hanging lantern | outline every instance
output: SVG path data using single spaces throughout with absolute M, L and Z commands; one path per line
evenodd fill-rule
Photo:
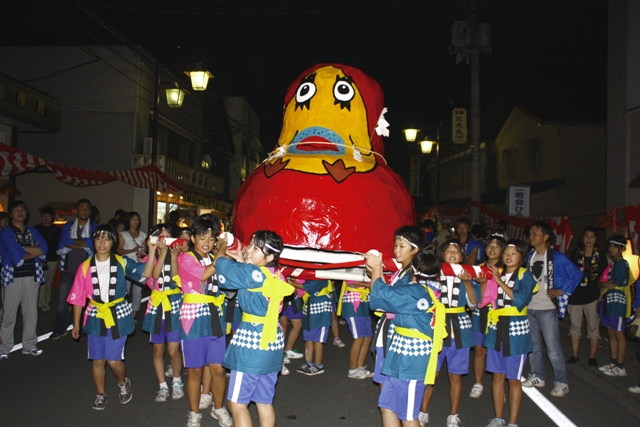
M 420 129 L 408 128 L 403 130 L 404 134 L 405 132 L 405 137 L 408 142 L 413 142 L 416 140 L 418 132 L 420 131 Z
M 182 105 L 184 100 L 185 92 L 178 87 L 173 88 L 167 88 L 166 93 L 167 103 L 169 107 L 174 108 L 180 108 Z
M 188 71 L 184 73 L 190 76 L 193 90 L 198 91 L 202 91 L 206 90 L 209 79 L 214 77 L 210 72 L 206 71 L 202 71 L 198 70 L 199 71 Z
M 434 145 L 435 144 L 434 141 L 426 140 L 424 140 L 420 142 L 421 148 L 422 153 L 427 154 L 428 154 L 431 152 Z

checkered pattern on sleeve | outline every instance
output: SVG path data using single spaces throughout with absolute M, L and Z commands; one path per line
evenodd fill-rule
M 3 287 L 8 285 L 12 283 L 13 282 L 14 272 L 14 268 L 8 265 L 4 264 L 2 267 L 1 273 L 2 285 Z
M 239 328 L 234 334 L 230 344 L 235 346 L 244 347 L 253 350 L 259 350 L 259 346 L 261 337 L 261 332 Z M 265 351 L 278 351 L 282 352 L 284 349 L 284 335 L 280 329 L 277 333 L 276 341 L 268 344 L 268 349 Z
M 432 340 L 425 340 L 407 337 L 397 334 L 395 334 L 389 347 L 389 351 L 400 354 L 404 356 L 422 356 L 430 354 L 432 349 Z

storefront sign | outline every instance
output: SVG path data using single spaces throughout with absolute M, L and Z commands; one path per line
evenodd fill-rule
M 456 144 L 465 144 L 467 141 L 467 113 L 466 109 L 461 108 L 453 109 L 452 116 L 452 141 Z
M 530 217 L 530 186 L 509 186 L 509 215 L 526 218 Z

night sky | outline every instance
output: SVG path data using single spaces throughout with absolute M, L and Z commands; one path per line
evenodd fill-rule
M 455 65 L 455 57 L 449 54 L 452 22 L 467 18 L 467 1 L 443 0 L 147 0 L 86 0 L 82 1 L 28 0 L 5 0 L 0 21 L 0 43 L 6 45 L 141 44 L 164 63 L 201 63 L 214 74 L 213 89 L 222 95 L 245 96 L 261 119 L 261 142 L 268 152 L 275 146 L 280 131 L 283 99 L 287 87 L 304 69 L 316 63 L 333 62 L 356 66 L 377 79 L 384 91 L 392 135 L 385 142 L 388 159 L 394 168 L 402 167 L 406 146 L 401 130 L 409 125 L 427 129 L 448 117 L 452 106 L 470 108 L 469 65 Z M 481 54 L 481 97 L 483 108 L 497 92 L 505 93 L 533 108 L 570 112 L 576 106 L 602 122 L 606 120 L 606 74 L 607 2 L 600 0 L 478 0 L 480 22 L 491 23 L 492 55 Z

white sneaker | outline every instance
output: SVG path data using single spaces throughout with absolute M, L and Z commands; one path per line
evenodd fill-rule
M 292 359 L 299 359 L 303 357 L 303 354 L 299 352 L 294 349 L 290 350 L 288 350 L 284 352 L 285 356 L 285 358 Z
M 622 377 L 627 376 L 627 373 L 625 368 L 623 367 L 621 368 L 617 366 L 613 366 L 612 368 L 603 372 L 605 375 L 612 376 L 617 376 Z
M 564 397 L 567 393 L 568 395 L 569 389 L 568 384 L 560 383 L 555 381 L 553 390 L 551 392 L 551 396 L 556 397 Z
M 352 371 L 350 370 L 349 369 L 348 376 L 350 378 L 362 380 L 367 379 L 372 377 L 374 375 L 369 371 L 367 370 L 363 367 L 359 367 Z
M 459 427 L 461 422 L 457 413 L 453 415 L 449 415 L 447 418 L 447 422 L 446 427 Z
M 218 409 L 214 407 L 211 412 L 211 417 L 219 421 L 220 427 L 234 427 L 233 419 L 232 418 L 226 409 L 226 408 L 222 407 Z
M 507 425 L 504 419 L 495 418 L 491 420 L 490 419 L 490 423 L 485 427 L 506 427 Z
M 615 365 L 614 363 L 610 363 L 599 367 L 598 369 L 603 372 L 607 371 L 616 366 Z
M 202 414 L 189 411 L 188 416 L 187 427 L 199 427 L 201 426 Z
M 290 374 L 290 370 L 288 369 L 284 363 L 283 364 L 281 370 L 281 375 L 285 375 L 285 376 Z
M 636 386 L 629 387 L 628 390 L 629 392 L 637 394 L 640 394 L 640 385 L 636 385 Z
M 205 410 L 213 402 L 211 394 L 201 394 L 199 405 L 199 410 Z
M 181 380 L 180 382 L 174 382 L 172 385 L 172 399 L 175 400 L 181 399 L 184 395 L 184 384 Z
M 534 387 L 541 388 L 545 386 L 545 381 L 541 379 L 534 374 L 530 374 L 526 380 L 522 383 L 522 386 L 529 388 Z
M 334 345 L 340 348 L 344 348 L 345 346 L 345 345 L 342 340 L 339 337 L 335 337 L 333 341 L 333 345 Z
M 169 391 L 168 389 L 163 387 L 158 391 L 156 396 L 155 398 L 155 402 L 166 402 L 169 396 Z
M 418 418 L 420 426 L 421 427 L 427 427 L 427 426 L 429 422 L 429 414 L 425 412 L 419 412 L 419 416 Z
M 475 383 L 470 393 L 470 397 L 473 398 L 479 398 L 483 393 L 483 385 L 479 383 Z
M 168 377 L 173 377 L 173 370 L 171 365 L 168 365 L 165 371 L 165 376 Z

